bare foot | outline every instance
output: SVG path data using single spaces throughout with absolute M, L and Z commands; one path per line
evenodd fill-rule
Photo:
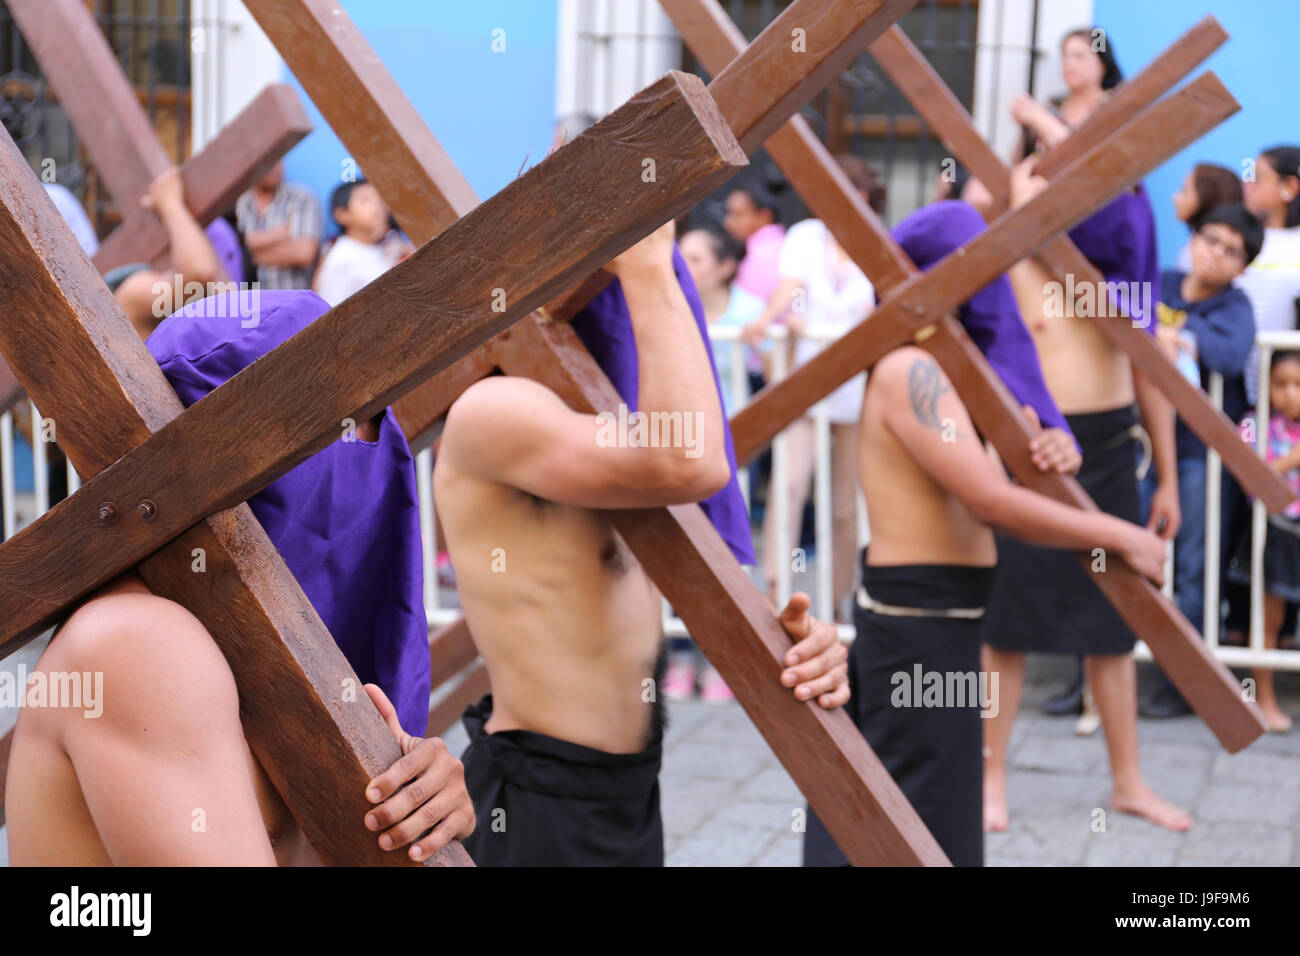
M 983 806 L 983 827 L 985 832 L 1004 832 L 1008 825 L 1008 814 L 1005 785 L 1005 771 L 996 771 L 990 768 L 986 760 L 986 767 L 984 777 Z
M 1122 795 L 1118 793 L 1113 794 L 1112 803 L 1116 810 L 1142 817 L 1158 825 L 1178 832 L 1190 830 L 1194 821 L 1190 814 L 1160 798 L 1157 794 L 1144 784 L 1140 784 L 1131 794 Z
M 1275 705 L 1268 705 L 1260 704 L 1260 709 L 1267 722 L 1269 731 L 1275 733 L 1288 733 L 1292 727 L 1292 719 Z

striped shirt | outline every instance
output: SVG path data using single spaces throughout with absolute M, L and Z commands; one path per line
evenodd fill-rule
M 319 242 L 324 234 L 321 207 L 314 194 L 304 186 L 282 181 L 272 198 L 259 214 L 254 190 L 246 191 L 236 202 L 236 214 L 239 232 L 244 236 L 251 232 L 259 232 L 288 224 L 291 238 L 309 237 Z M 305 267 L 259 266 L 257 270 L 257 280 L 262 290 L 310 289 L 314 263 Z

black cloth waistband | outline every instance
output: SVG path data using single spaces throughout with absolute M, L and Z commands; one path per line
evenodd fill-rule
M 977 608 L 986 606 L 991 591 L 995 568 L 964 565 L 940 564 L 870 565 L 866 563 L 866 548 L 862 553 L 862 583 L 871 598 L 882 603 L 902 607 L 926 609 Z
M 469 706 L 461 719 L 470 740 L 470 746 L 491 761 L 500 776 L 516 786 L 550 796 L 595 799 L 615 799 L 642 795 L 656 786 L 661 762 L 662 740 L 658 735 L 642 752 L 630 754 L 612 754 L 532 731 L 513 729 L 489 734 L 484 727 L 493 710 L 492 695 L 488 694 L 477 703 Z
M 1090 449 L 1095 449 L 1117 440 L 1139 423 L 1138 409 L 1135 403 L 1114 409 L 1065 416 L 1067 423 L 1079 444 L 1081 450 L 1086 457 Z

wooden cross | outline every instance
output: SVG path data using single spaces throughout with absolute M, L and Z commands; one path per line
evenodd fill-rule
M 1137 369 L 1155 383 L 1171 399 L 1180 418 L 1209 446 L 1214 448 L 1245 490 L 1277 514 L 1295 499 L 1282 477 L 1241 440 L 1238 430 L 1222 411 L 1213 407 L 1204 392 L 1182 374 L 1148 334 L 1134 327 L 1125 315 L 1100 318 L 1099 327 L 1113 345 L 1126 353 Z M 932 128 L 951 146 L 955 155 L 995 196 L 994 218 L 1006 210 L 1010 171 L 978 133 L 968 112 L 903 32 L 895 25 L 870 46 L 870 53 Z M 1066 140 L 1053 149 L 1038 163 L 1037 172 L 1050 180 L 1056 178 L 1093 143 L 1112 134 L 1166 92 L 1227 39 L 1227 34 L 1212 16 L 1207 16 L 1139 73 L 1119 86 Z M 1104 278 L 1066 236 L 1058 236 L 1041 249 L 1035 257 L 1053 279 L 1064 283 L 1066 275 L 1074 275 L 1076 284 L 1097 284 Z
M 519 318 L 721 184 L 746 160 L 697 78 L 670 73 L 372 284 L 187 410 L 181 403 L 10 141 L 0 146 L 0 295 L 8 307 L 0 317 L 0 345 L 22 384 L 58 425 L 71 461 L 90 479 L 73 495 L 0 547 L 0 588 L 6 608 L 0 654 L 7 654 L 60 616 L 75 599 L 134 564 L 152 591 L 183 604 L 201 620 L 228 658 L 239 688 L 244 729 L 253 751 L 325 863 L 410 865 L 405 854 L 385 854 L 362 825 L 365 783 L 401 756 L 395 742 L 311 605 L 243 500 L 336 438 L 343 418 L 363 418 Z M 657 182 L 641 189 L 641 160 L 648 150 L 657 158 Z M 469 863 L 458 843 L 427 861 L 438 864 Z M 489 312 L 497 288 L 508 290 L 506 311 Z M 207 556 L 203 574 L 191 569 L 196 547 Z M 551 239 L 553 228 L 575 237 L 559 248 Z
M 693 507 L 613 514 L 615 526 L 720 670 L 814 807 L 825 816 L 835 837 L 854 862 L 922 862 L 926 859 L 893 835 L 899 826 L 864 804 L 871 816 L 843 819 L 846 799 L 864 807 L 861 787 L 841 786 L 839 774 L 808 775 L 808 736 L 801 723 L 798 736 L 771 720 L 773 714 L 831 725 L 842 756 L 849 746 L 862 747 L 862 737 L 850 726 L 845 737 L 839 718 L 793 702 L 774 685 L 780 651 L 789 642 L 771 627 L 771 613 L 715 534 Z M 425 142 L 425 153 L 435 155 L 421 123 L 414 129 L 398 127 L 404 110 L 386 131 L 365 97 L 388 81 L 373 74 L 373 59 L 356 31 L 342 30 L 333 3 L 305 3 L 310 15 L 271 3 L 251 2 L 248 6 L 351 151 L 368 170 L 367 154 L 378 160 L 410 149 L 403 141 Z M 472 354 L 426 385 L 424 400 L 404 422 L 408 435 L 426 435 L 460 390 L 495 367 L 536 378 L 558 391 L 573 407 L 587 411 L 614 407 L 619 401 L 567 326 L 538 316 L 498 337 L 484 354 Z M 745 56 L 721 71 L 710 89 L 744 144 L 748 138 L 731 111 L 742 109 L 746 82 L 752 83 L 755 49 L 788 38 L 792 25 L 817 21 L 811 4 L 796 4 L 768 28 Z M 462 620 L 434 635 L 434 680 L 458 672 L 475 654 Z M 447 164 L 437 161 L 422 181 L 406 175 L 402 183 L 422 193 L 413 213 L 434 219 L 428 208 L 438 194 L 469 189 Z M 350 135 L 328 111 L 333 103 L 343 103 L 370 120 L 364 130 Z M 1123 173 L 1101 171 L 1093 205 L 1124 187 Z M 881 793 L 895 794 L 881 779 L 878 762 L 871 756 L 862 778 Z M 894 844 L 872 844 L 862 822 L 877 823 Z M 321 57 L 326 26 L 339 41 L 339 56 Z M 432 728 L 449 719 L 456 709 L 438 706 L 429 721 Z M 465 208 L 452 199 L 447 220 Z M 1079 219 L 1090 207 L 1084 202 L 1074 212 Z M 698 553 L 706 543 L 711 547 L 702 563 Z M 1063 216 L 1055 220 L 1058 231 L 1070 222 Z M 404 209 L 393 203 L 394 213 L 403 221 Z M 698 528 L 684 527 L 688 515 Z M 482 684 L 469 687 L 471 697 Z
M 9 6 L 24 39 L 59 94 L 60 102 L 105 184 L 123 214 L 123 222 L 101 243 L 93 261 L 102 274 L 127 263 L 145 262 L 161 268 L 168 256 L 168 235 L 156 213 L 138 205 L 153 180 L 172 165 L 128 79 L 86 5 L 78 0 L 17 0 Z M 180 167 L 186 203 L 200 226 L 207 226 L 311 130 L 311 124 L 292 86 L 274 83 L 263 90 L 199 152 Z M 22 389 L 4 387 L 14 377 L 0 358 L 0 413 L 22 397 Z
M 945 856 L 845 714 L 799 703 L 777 681 L 790 639 L 697 505 L 610 513 L 612 523 L 650 575 L 683 615 L 770 743 L 856 862 L 945 863 Z M 322 0 L 293 4 L 254 1 L 247 5 L 336 132 L 386 198 L 404 229 L 417 241 L 454 222 L 476 204 L 473 193 L 338 5 Z M 765 129 L 779 125 L 910 3 L 828 3 L 823 0 L 801 0 L 759 39 L 749 55 L 710 87 L 742 144 L 754 149 Z M 432 381 L 416 410 L 444 409 L 468 381 L 464 369 L 497 367 L 542 381 L 579 410 L 615 408 L 621 400 L 568 325 L 535 314 L 493 340 L 486 353 L 464 360 Z M 807 53 L 791 58 L 791 23 L 807 28 Z M 402 422 L 409 435 L 427 434 L 435 422 L 408 417 Z M 453 698 L 452 708 L 437 708 L 429 723 L 445 720 L 464 704 Z M 409 197 L 398 203 L 389 198 L 390 180 Z M 447 673 L 445 658 L 434 656 L 434 677 Z M 442 634 L 468 637 L 463 624 Z
M 806 409 L 897 346 L 914 339 L 941 363 L 980 429 L 1023 485 L 1086 510 L 1096 507 L 1074 479 L 1038 471 L 1027 454 L 1030 432 L 1019 406 L 950 313 L 984 285 L 1236 111 L 1239 107 L 1211 72 L 1178 93 L 1115 124 L 1107 134 L 1090 145 L 1077 136 L 1079 154 L 1042 194 L 1018 209 L 1007 211 L 983 233 L 921 275 L 907 258 L 801 119 L 792 121 L 767 143 L 767 151 L 876 287 L 880 302 L 874 314 L 785 378 L 763 390 L 731 420 L 738 459 L 747 460 Z M 1121 562 L 1112 562 L 1105 573 L 1091 577 L 1132 629 L 1145 639 L 1161 666 L 1229 752 L 1244 748 L 1266 730 L 1258 708 L 1242 699 L 1241 687 L 1176 608 L 1137 573 Z M 717 72 L 744 49 L 744 37 L 716 3 L 705 0 L 661 0 L 704 68 Z

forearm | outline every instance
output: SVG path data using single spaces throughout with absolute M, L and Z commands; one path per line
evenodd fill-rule
M 701 449 L 709 456 L 719 453 L 723 447 L 723 418 L 712 366 L 703 338 L 670 263 L 644 272 L 621 277 L 636 340 L 639 375 L 638 411 L 691 414 L 697 423 Z
M 225 277 L 215 250 L 203 230 L 186 207 L 177 204 L 159 209 L 159 215 L 168 233 L 171 259 L 173 270 L 182 276 L 185 283 L 196 282 L 206 284 Z
M 1297 445 L 1280 457 L 1271 460 L 1267 463 L 1279 474 L 1285 475 L 1288 472 L 1300 466 L 1300 445 Z
M 304 268 L 309 266 L 315 261 L 319 245 L 316 240 L 308 237 L 282 239 L 264 247 L 252 257 L 258 266 L 274 266 L 296 268 Z
M 982 517 L 991 526 L 1008 535 L 1035 545 L 1079 551 L 1091 551 L 1096 548 L 1118 552 L 1123 551 L 1123 540 L 1129 526 L 1121 520 L 1099 511 L 1086 511 L 1067 505 L 1018 485 L 1008 483 L 993 498 Z
M 762 313 L 754 323 L 765 330 L 790 310 L 796 293 L 803 285 L 797 279 L 783 279 L 768 299 Z
M 1071 128 L 1049 111 L 1044 110 L 1041 116 L 1035 117 L 1029 124 L 1031 128 L 1037 135 L 1039 140 L 1049 150 L 1059 145 L 1071 135 Z
M 1177 457 L 1174 425 L 1175 421 L 1173 406 L 1156 385 L 1135 369 L 1134 378 L 1136 397 L 1144 427 L 1151 441 L 1153 461 L 1160 485 L 1177 484 Z
M 250 231 L 244 234 L 243 239 L 245 246 L 254 257 L 263 250 L 269 248 L 277 243 L 291 238 L 287 224 L 271 228 L 255 231 Z
M 1254 340 L 1253 326 L 1230 324 L 1214 321 L 1213 317 L 1202 317 L 1194 313 L 1188 317 L 1185 329 L 1194 339 L 1196 358 L 1207 367 L 1226 376 L 1236 376 L 1242 374 Z

